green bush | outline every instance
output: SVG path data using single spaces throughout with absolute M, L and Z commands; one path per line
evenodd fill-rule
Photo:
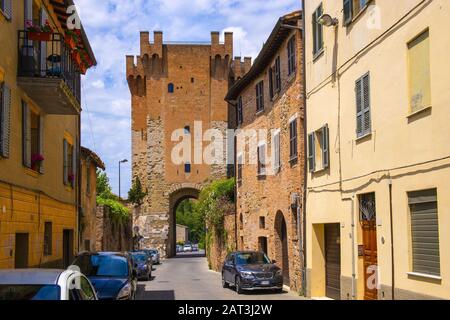
M 130 217 L 130 213 L 128 209 L 118 201 L 113 199 L 106 199 L 99 196 L 97 198 L 97 204 L 103 206 L 107 207 L 110 209 L 111 217 L 116 221 L 120 223 L 122 223 L 128 221 Z

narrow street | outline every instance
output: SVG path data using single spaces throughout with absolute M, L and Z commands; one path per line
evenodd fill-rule
M 221 274 L 208 270 L 208 265 L 205 257 L 192 255 L 182 255 L 178 257 L 164 261 L 161 265 L 155 267 L 152 280 L 147 282 L 140 282 L 138 291 L 137 300 L 303 300 L 297 294 L 285 291 L 283 294 L 276 294 L 272 292 L 251 292 L 241 295 L 237 295 L 233 289 L 223 289 L 221 285 Z

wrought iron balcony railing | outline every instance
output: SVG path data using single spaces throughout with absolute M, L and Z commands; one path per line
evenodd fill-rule
M 81 110 L 80 105 L 81 97 L 81 80 L 79 67 L 72 57 L 72 50 L 68 48 L 64 40 L 64 36 L 58 33 L 46 34 L 41 34 L 31 33 L 27 31 L 19 31 L 18 48 L 19 52 L 18 71 L 18 81 L 20 86 L 38 103 L 40 103 L 47 113 L 54 114 L 78 114 Z

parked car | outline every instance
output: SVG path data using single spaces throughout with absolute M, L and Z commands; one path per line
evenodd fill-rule
M 183 251 L 186 252 L 192 252 L 193 250 L 192 245 L 188 244 L 184 245 Z
M 153 264 L 159 265 L 161 263 L 160 259 L 160 255 L 158 250 L 156 249 L 151 249 L 147 251 L 150 253 L 150 254 L 152 258 L 153 262 Z
M 198 252 L 199 250 L 198 244 L 194 244 L 192 247 L 194 252 Z
M 18 269 L 14 270 L 0 270 L 0 301 L 31 300 L 43 301 L 54 300 L 98 300 L 96 292 L 93 286 L 86 276 L 75 270 L 32 269 Z
M 231 285 L 235 287 L 237 293 L 240 294 L 248 290 L 275 290 L 282 293 L 283 287 L 283 277 L 282 270 L 275 265 L 275 261 L 271 262 L 265 253 L 248 251 L 249 252 L 236 252 L 232 253 L 227 256 L 222 269 L 222 286 L 226 288 Z
M 99 300 L 134 300 L 136 295 L 137 287 L 137 273 L 133 266 L 131 254 L 123 253 L 101 252 L 99 253 L 82 253 L 76 258 L 73 264 L 79 267 L 82 273 L 86 275 L 93 285 L 97 292 Z
M 142 279 L 148 281 L 150 280 L 152 275 L 153 263 L 152 256 L 147 253 L 143 251 L 141 252 L 135 252 L 131 253 L 132 258 L 133 262 L 133 266 L 137 273 L 137 277 L 140 281 Z

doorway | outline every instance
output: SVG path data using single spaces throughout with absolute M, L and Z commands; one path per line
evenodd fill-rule
M 28 264 L 29 244 L 29 234 L 27 233 L 17 233 L 15 237 L 15 268 L 18 269 L 23 269 L 28 268 Z
M 340 224 L 326 224 L 325 227 L 325 258 L 326 280 L 326 296 L 332 299 L 337 300 L 341 300 L 341 285 L 340 281 L 341 273 L 341 257 L 340 234 Z
M 73 246 L 74 234 L 73 230 L 63 230 L 63 267 L 65 268 L 69 267 L 72 263 L 74 259 L 73 250 Z
M 290 285 L 289 255 L 288 247 L 288 243 L 287 224 L 285 219 L 283 213 L 279 211 L 276 216 L 275 223 L 275 237 L 276 241 L 275 243 L 276 261 L 280 263 L 280 266 L 283 272 L 284 284 L 288 286 Z
M 365 300 L 378 300 L 378 276 L 377 239 L 376 207 L 375 204 L 375 192 L 359 196 L 360 220 L 362 229 L 363 245 L 364 250 L 363 252 L 364 274 L 365 287 L 364 296 Z
M 264 252 L 267 256 L 268 252 L 268 242 L 266 237 L 259 237 L 258 242 L 258 249 L 260 252 Z

